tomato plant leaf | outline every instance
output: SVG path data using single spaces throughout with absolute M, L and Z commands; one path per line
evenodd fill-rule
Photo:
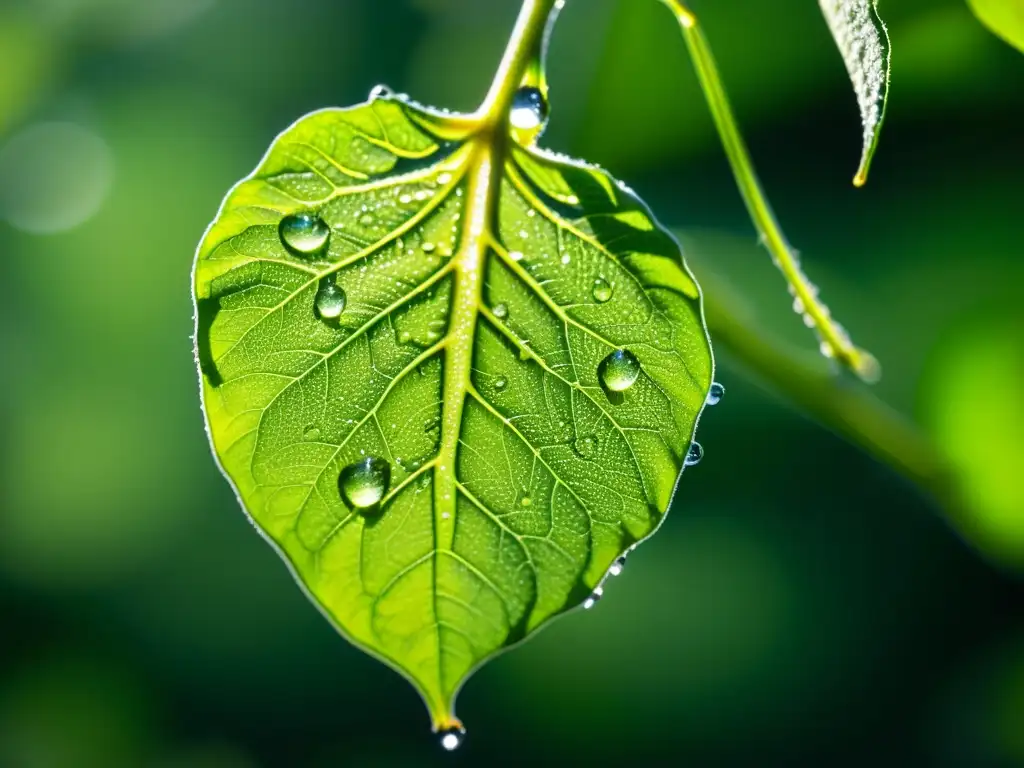
M 820 6 L 843 59 L 856 95 L 862 120 L 863 134 L 862 157 L 853 182 L 857 187 L 866 183 L 870 165 L 877 146 L 887 103 L 890 67 L 890 47 L 887 29 L 877 13 L 877 0 L 819 0 Z
M 995 34 L 1024 53 L 1024 0 L 968 0 L 971 9 L 981 22 Z
M 348 639 L 402 672 L 422 694 L 438 729 L 455 728 L 454 697 L 465 679 L 484 661 L 588 598 L 620 557 L 659 526 L 691 449 L 695 427 L 712 384 L 713 363 L 697 286 L 682 261 L 679 247 L 636 196 L 599 169 L 538 150 L 532 142 L 547 110 L 540 88 L 518 89 L 498 125 L 478 116 L 443 115 L 378 89 L 367 104 L 312 113 L 278 136 L 255 173 L 231 190 L 198 249 L 194 278 L 198 358 L 206 417 L 215 454 L 253 522 L 282 555 L 311 599 Z

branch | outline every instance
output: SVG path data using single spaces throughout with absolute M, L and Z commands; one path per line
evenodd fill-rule
M 837 375 L 813 356 L 794 348 L 759 330 L 750 313 L 730 296 L 729 289 L 698 263 L 696 271 L 705 290 L 705 314 L 713 341 L 765 385 L 821 424 L 890 466 L 929 494 L 950 514 L 958 513 L 964 505 L 954 472 L 936 446 L 907 418 L 884 403 L 857 381 Z

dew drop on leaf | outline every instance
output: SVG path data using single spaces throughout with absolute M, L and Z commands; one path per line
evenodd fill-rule
M 532 498 L 528 493 L 524 491 L 520 498 L 519 502 L 521 507 L 527 507 L 531 506 L 532 502 Z
M 609 568 L 608 573 L 612 576 L 617 576 L 621 575 L 624 569 L 626 561 L 626 556 L 624 555 L 617 558 Z
M 508 384 L 507 379 L 503 376 L 499 376 L 494 382 L 493 386 L 495 391 L 499 392 L 503 392 L 507 388 Z
M 308 425 L 303 432 L 303 439 L 307 441 L 314 441 L 319 440 L 321 434 L 319 429 L 313 425 Z
M 586 599 L 583 604 L 584 610 L 591 610 L 603 596 L 603 589 L 601 586 L 597 586 L 590 595 Z
M 383 498 L 390 484 L 391 466 L 381 458 L 367 457 L 344 468 L 339 475 L 338 484 L 343 499 L 349 507 L 364 514 L 375 510 Z
M 343 313 L 346 303 L 346 293 L 332 281 L 327 280 L 320 285 L 315 298 L 315 307 L 317 315 L 322 319 L 331 320 L 337 319 Z
M 517 91 L 513 99 L 509 120 L 514 128 L 526 131 L 532 131 L 538 129 L 546 122 L 548 115 L 548 103 L 540 89 L 530 86 L 524 86 Z
M 297 255 L 307 257 L 315 255 L 324 250 L 328 243 L 330 235 L 330 227 L 317 215 L 303 213 L 290 215 L 283 218 L 279 226 L 279 235 L 286 248 L 291 252 Z
M 367 213 L 363 214 L 359 220 L 360 225 L 366 227 L 370 227 L 375 223 L 375 219 L 372 214 Z
M 690 467 L 699 464 L 703 457 L 704 453 L 702 446 L 697 442 L 695 441 L 691 443 L 684 462 L 685 466 Z
M 725 395 L 725 388 L 720 382 L 714 382 L 711 386 L 705 403 L 709 406 L 714 406 L 719 404 Z
M 507 305 L 503 303 L 499 303 L 493 307 L 492 312 L 495 317 L 499 319 L 505 319 L 508 315 L 508 309 Z
M 630 352 L 626 350 L 617 350 L 605 358 L 598 367 L 598 372 L 602 385 L 608 390 L 615 392 L 624 392 L 634 384 L 640 375 L 641 367 L 639 360 Z
M 598 442 L 596 438 L 592 436 L 584 436 L 575 440 L 573 447 L 577 455 L 585 459 L 591 458 L 596 452 L 598 446 Z
M 465 736 L 465 729 L 456 727 L 441 730 L 440 743 L 443 749 L 447 751 L 453 751 L 457 749 L 461 746 Z
M 599 303 L 604 303 L 610 300 L 613 294 L 613 287 L 603 278 L 599 277 L 595 281 L 593 286 L 592 295 L 595 301 Z
M 375 85 L 369 93 L 369 100 L 384 99 L 394 98 L 395 94 L 394 91 L 386 85 L 382 84 Z

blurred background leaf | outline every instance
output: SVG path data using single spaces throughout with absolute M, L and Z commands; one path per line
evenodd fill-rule
M 662 532 L 637 552 L 594 611 L 568 617 L 474 677 L 459 701 L 470 736 L 457 761 L 499 765 L 525 753 L 551 763 L 627 764 L 1008 766 L 1024 764 L 1022 533 L 1020 289 L 1024 286 L 1020 210 L 1024 68 L 1020 53 L 986 32 L 961 0 L 902 0 L 883 7 L 897 57 L 883 151 L 864 190 L 849 187 L 861 128 L 845 71 L 815 4 L 793 0 L 695 1 L 775 210 L 836 314 L 886 368 L 875 394 L 918 420 L 963 474 L 969 504 L 950 528 L 924 494 L 767 392 L 721 349 L 719 377 L 729 392 L 700 425 L 706 458 L 684 483 Z M 190 340 L 189 271 L 195 246 L 227 187 L 252 169 L 275 134 L 311 108 L 360 102 L 377 82 L 451 108 L 472 108 L 482 96 L 518 8 L 516 0 L 298 0 L 287 4 L 263 0 L 6 0 L 0 14 L 0 355 L 4 363 L 0 434 L 0 766 L 404 766 L 442 764 L 418 700 L 398 676 L 347 646 L 307 603 L 271 551 L 252 532 L 211 460 L 200 417 Z M 551 147 L 599 162 L 638 189 L 666 225 L 684 232 L 693 257 L 742 296 L 759 328 L 818 357 L 766 253 L 757 246 L 671 16 L 653 0 L 570 0 L 553 39 Z M 99 151 L 57 158 L 18 150 L 56 124 Z M 32 199 L 47 204 L 34 213 L 61 227 L 26 229 L 23 208 Z
M 980 20 L 994 33 L 1012 45 L 1024 52 L 1024 3 L 1020 0 L 968 0 L 971 7 Z

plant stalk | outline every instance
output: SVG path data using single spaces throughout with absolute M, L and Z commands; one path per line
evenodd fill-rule
M 833 357 L 853 371 L 863 380 L 873 383 L 880 375 L 880 367 L 876 359 L 868 352 L 855 346 L 842 326 L 832 319 L 830 310 L 818 297 L 818 291 L 803 272 L 796 252 L 788 242 L 772 210 L 758 179 L 731 107 L 708 42 L 695 16 L 681 0 L 662 0 L 675 16 L 680 26 L 740 192 L 759 235 L 788 284 L 794 299 L 794 308 L 809 326 L 816 328 L 821 341 L 820 351 L 827 357 Z

